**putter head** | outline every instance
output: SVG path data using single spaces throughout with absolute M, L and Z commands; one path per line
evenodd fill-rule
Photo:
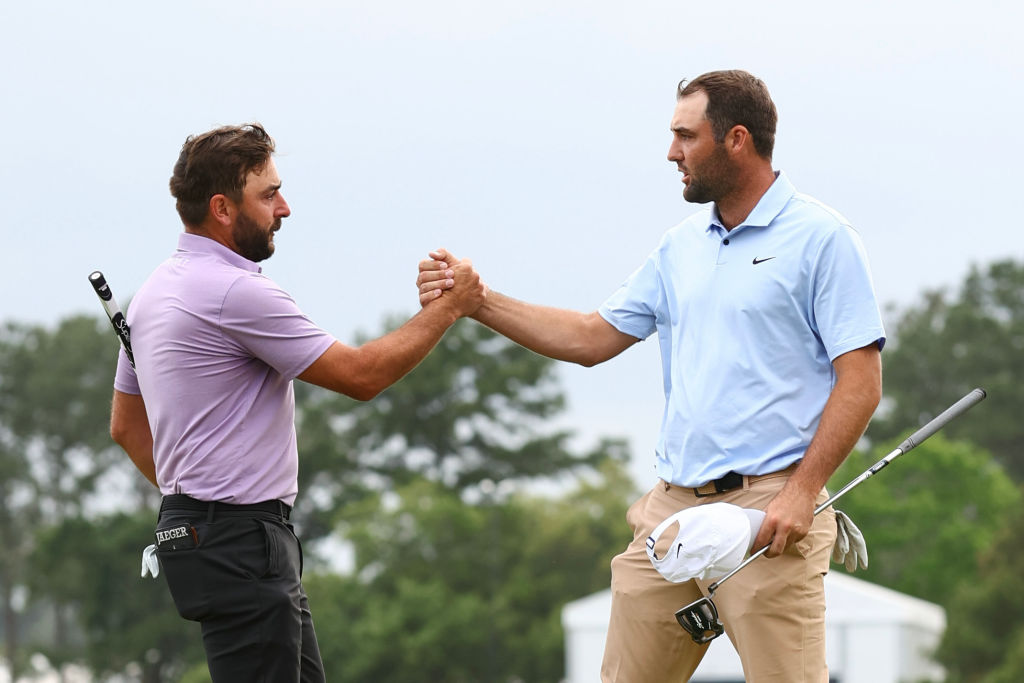
M 681 608 L 674 613 L 678 622 L 690 635 L 694 642 L 701 644 L 707 643 L 721 635 L 724 631 L 724 627 L 718 616 L 717 608 L 709 597 L 703 597 L 690 604 Z

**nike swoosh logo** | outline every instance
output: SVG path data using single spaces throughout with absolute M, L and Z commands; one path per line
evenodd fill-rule
M 755 257 L 752 261 L 753 265 L 757 265 L 766 261 L 773 259 L 777 257 L 769 257 L 761 259 L 759 259 Z

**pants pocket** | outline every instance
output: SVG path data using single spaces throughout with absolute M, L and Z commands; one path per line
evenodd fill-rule
M 640 527 L 642 523 L 643 512 L 652 493 L 650 492 L 638 499 L 627 509 L 625 517 L 627 523 L 633 533 L 634 539 L 638 538 L 640 531 Z
M 173 601 L 180 615 L 185 619 L 197 621 L 203 618 L 207 612 L 206 585 L 201 567 L 200 551 L 197 533 L 191 519 L 185 518 L 160 519 L 155 534 L 157 545 L 157 555 Z
M 257 520 L 264 536 L 265 550 L 267 559 L 266 566 L 266 571 L 257 578 L 265 578 L 277 576 L 281 575 L 281 563 L 285 549 L 282 545 L 280 537 L 282 531 L 281 526 L 274 522 L 265 520 Z
M 266 549 L 268 561 L 266 574 L 261 578 L 285 578 L 291 580 L 297 580 L 302 576 L 303 558 L 301 544 L 291 525 L 287 523 L 274 520 L 259 520 L 266 540 Z

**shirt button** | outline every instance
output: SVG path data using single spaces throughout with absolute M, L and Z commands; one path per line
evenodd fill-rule
M 727 237 L 726 239 L 723 240 L 723 244 L 725 245 L 729 245 L 730 241 Z

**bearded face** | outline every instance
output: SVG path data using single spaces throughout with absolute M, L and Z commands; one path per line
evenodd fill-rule
M 683 196 L 688 202 L 700 204 L 710 202 L 717 201 L 731 192 L 735 185 L 735 174 L 732 168 L 730 160 L 723 144 L 717 142 L 709 154 L 704 158 L 685 165 L 688 176 L 688 182 L 683 191 Z
M 265 260 L 274 253 L 275 246 L 273 240 L 274 233 L 281 228 L 282 219 L 278 217 L 268 225 L 262 225 L 243 210 L 239 214 L 232 231 L 232 236 L 239 254 L 251 261 L 258 262 Z

